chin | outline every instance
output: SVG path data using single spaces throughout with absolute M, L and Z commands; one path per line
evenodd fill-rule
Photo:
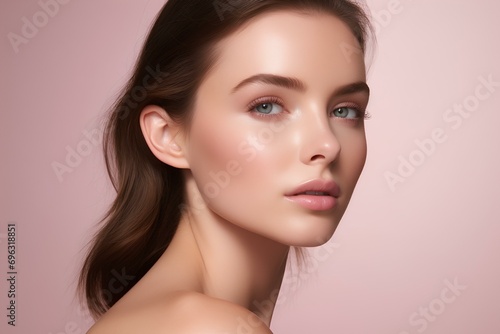
M 315 247 L 323 245 L 331 239 L 338 225 L 340 220 L 335 217 L 331 217 L 328 219 L 324 217 L 315 217 L 311 218 L 304 218 L 299 221 L 289 222 L 283 230 L 287 232 L 284 236 L 282 232 L 282 238 L 279 238 L 278 242 L 285 244 L 292 247 Z

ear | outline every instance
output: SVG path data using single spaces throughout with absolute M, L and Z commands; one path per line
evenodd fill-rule
M 154 155 L 161 161 L 171 166 L 178 168 L 190 168 L 185 156 L 182 126 L 173 120 L 163 108 L 153 105 L 148 105 L 142 111 L 140 117 L 140 124 L 143 135 L 148 146 Z

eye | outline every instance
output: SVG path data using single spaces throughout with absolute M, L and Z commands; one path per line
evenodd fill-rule
M 331 114 L 334 117 L 349 119 L 355 119 L 359 118 L 360 112 L 358 109 L 349 107 L 341 107 L 334 109 Z
M 267 103 L 263 103 L 259 104 L 254 108 L 257 112 L 268 115 L 281 113 L 283 111 L 281 106 L 276 103 L 271 103 L 265 102 Z
M 266 98 L 261 98 L 254 101 L 249 105 L 249 111 L 255 113 L 260 116 L 269 116 L 281 114 L 284 110 L 283 104 L 281 100 L 277 98 L 273 97 L 264 97 Z

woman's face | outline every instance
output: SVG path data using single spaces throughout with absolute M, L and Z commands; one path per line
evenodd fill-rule
M 220 57 L 199 88 L 186 145 L 186 155 L 198 193 L 188 196 L 201 196 L 207 208 L 225 221 L 278 242 L 293 246 L 314 246 L 324 243 L 331 237 L 345 210 L 364 164 L 366 156 L 366 144 L 363 118 L 369 95 L 366 84 L 364 60 L 358 44 L 348 27 L 337 18 L 324 14 L 303 14 L 287 11 L 262 14 L 218 44 Z

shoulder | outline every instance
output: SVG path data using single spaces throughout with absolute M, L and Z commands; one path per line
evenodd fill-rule
M 222 300 L 209 297 L 200 293 L 183 291 L 170 294 L 165 300 L 127 312 L 117 312 L 105 316 L 93 326 L 87 334 L 108 334 L 115 333 L 130 334 L 134 333 L 149 334 L 165 334 L 169 333 L 188 334 L 237 334 L 241 333 L 264 334 L 272 334 L 269 328 L 253 313 L 244 307 Z
M 179 333 L 205 333 L 209 334 L 213 333 L 222 334 L 250 333 L 257 334 L 272 334 L 268 327 L 253 313 L 242 306 L 219 299 L 212 298 L 202 294 L 194 292 L 181 292 L 171 302 L 170 307 L 175 309 L 172 314 L 179 316 L 179 319 L 184 319 L 180 323 Z

